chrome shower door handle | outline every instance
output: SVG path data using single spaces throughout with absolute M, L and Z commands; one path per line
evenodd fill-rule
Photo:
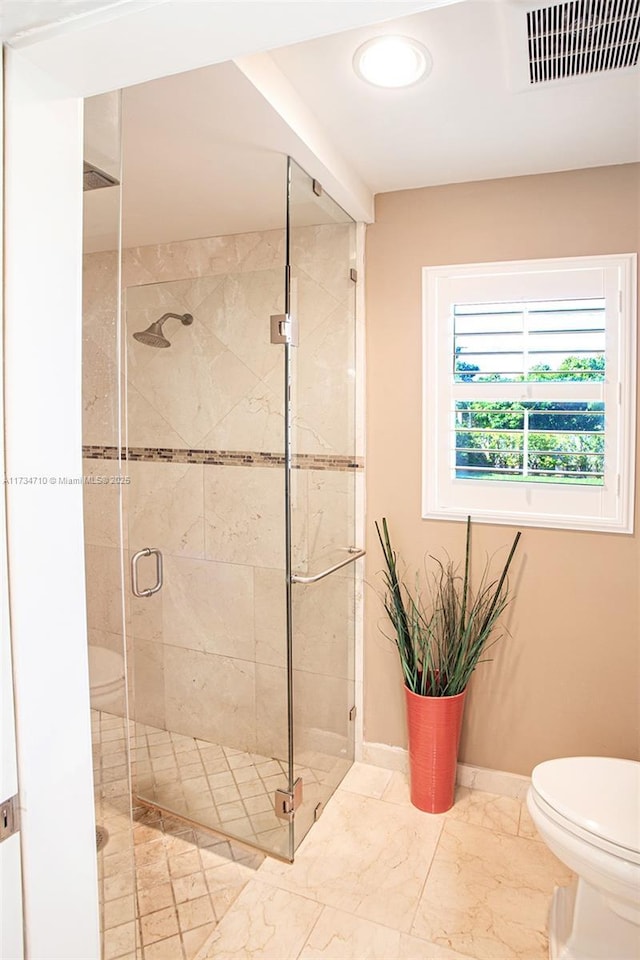
M 145 548 L 135 553 L 131 560 L 131 577 L 132 591 L 135 596 L 140 598 L 149 597 L 158 592 L 163 587 L 163 564 L 161 551 L 156 548 Z M 137 568 L 137 564 L 140 558 L 154 555 L 156 559 L 156 582 L 154 586 L 143 590 L 139 589 Z

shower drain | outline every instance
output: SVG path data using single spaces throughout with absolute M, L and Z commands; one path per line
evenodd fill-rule
M 109 834 L 107 830 L 102 826 L 96 826 L 96 847 L 98 852 L 103 849 L 106 845 L 109 839 Z

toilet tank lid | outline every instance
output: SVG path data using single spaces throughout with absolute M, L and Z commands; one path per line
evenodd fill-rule
M 533 768 L 532 785 L 541 798 L 562 816 L 589 832 L 622 847 L 635 851 L 640 851 L 640 763 L 626 759 L 594 757 L 572 757 L 546 761 Z

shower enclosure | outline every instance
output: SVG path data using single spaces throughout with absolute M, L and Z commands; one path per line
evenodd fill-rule
M 129 482 L 122 485 L 126 569 L 126 627 L 129 673 L 129 716 L 133 720 L 132 787 L 135 799 L 289 859 L 354 759 L 354 649 L 356 598 L 356 492 L 362 465 L 356 454 L 356 234 L 354 221 L 294 162 L 288 159 L 286 224 L 281 229 L 123 250 L 123 468 Z

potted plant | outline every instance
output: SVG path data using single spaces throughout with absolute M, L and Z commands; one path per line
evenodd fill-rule
M 375 524 L 385 560 L 383 602 L 394 632 L 393 639 L 397 647 L 403 672 L 408 725 L 411 802 L 421 810 L 434 813 L 444 812 L 453 805 L 458 749 L 467 685 L 484 651 L 498 639 L 495 632 L 502 614 L 509 602 L 507 575 L 522 532 L 517 531 L 499 578 L 491 578 L 489 560 L 485 564 L 476 587 L 471 583 L 471 520 L 468 516 L 463 573 L 451 560 L 444 564 L 435 557 L 436 571 L 424 590 L 417 579 L 414 591 L 407 586 L 398 570 L 398 558 L 391 544 L 386 518 Z

